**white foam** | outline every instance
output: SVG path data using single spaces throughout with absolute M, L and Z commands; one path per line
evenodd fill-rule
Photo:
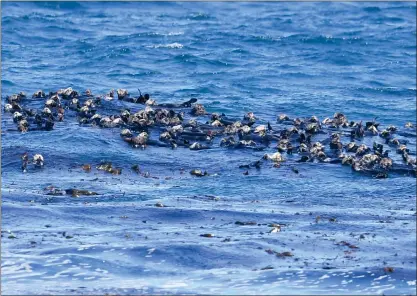
M 318 279 L 320 280 L 324 280 L 322 279 L 330 278 L 330 276 L 326 274 L 324 275 L 323 276 Z
M 165 44 L 161 44 L 148 46 L 146 47 L 155 48 L 171 48 L 178 49 L 183 48 L 183 45 L 181 43 L 173 42 L 175 43 Z

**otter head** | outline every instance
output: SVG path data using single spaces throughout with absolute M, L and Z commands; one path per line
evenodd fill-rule
M 232 123 L 231 125 L 227 125 L 224 130 L 224 134 L 233 134 L 237 133 L 238 129 L 239 128 L 235 127 Z
M 212 113 L 211 118 L 212 121 L 220 120 L 221 119 L 221 115 L 218 113 Z
M 79 124 L 82 125 L 80 124 L 85 124 L 89 123 L 89 122 L 88 118 L 84 117 L 83 117 L 79 119 Z
M 145 139 L 148 139 L 148 133 L 143 131 L 144 132 L 142 132 L 137 136 L 140 137 L 141 137 Z
M 377 128 L 373 125 L 372 125 L 368 127 L 369 132 L 370 131 L 375 135 L 379 134 L 378 133 L 378 132 Z
M 368 149 L 369 149 L 365 144 L 361 144 L 361 146 L 360 144 L 356 151 L 356 155 L 358 156 L 365 155 L 363 154 L 367 153 Z
M 287 140 L 282 140 L 278 143 L 277 148 L 277 150 L 280 152 L 285 152 L 287 150 L 288 142 Z
M 13 113 L 13 118 L 14 122 L 17 122 L 23 119 L 23 114 L 17 111 Z
M 19 121 L 18 126 L 18 130 L 23 133 L 27 132 L 29 127 L 29 124 L 26 119 L 23 119 Z
M 236 143 L 234 137 L 229 137 L 227 138 L 223 138 L 220 143 L 220 146 L 227 146 L 225 147 L 234 146 Z
M 60 90 L 56 93 L 62 95 L 62 97 L 66 99 L 70 99 L 76 97 L 78 97 L 78 92 L 77 92 L 70 87 L 67 87 L 69 88 L 62 90 Z
M 149 106 L 153 105 L 157 105 L 155 100 L 151 99 L 147 99 L 145 103 L 145 104 Z
M 204 106 L 201 104 L 195 104 L 192 109 L 191 112 L 192 115 L 197 116 L 206 114 L 206 112 Z
M 223 124 L 218 120 L 216 120 L 212 122 L 211 125 L 217 127 L 223 126 Z
M 129 110 L 124 110 L 120 113 L 122 114 L 120 115 L 122 119 L 123 119 L 126 123 L 128 119 L 130 115 L 130 114 Z
M 409 153 L 409 149 L 405 146 L 407 145 L 401 145 L 397 148 L 397 152 L 401 154 L 408 153 Z
M 340 141 L 340 134 L 336 133 L 332 133 L 331 136 L 332 141 Z
M 132 137 L 133 135 L 133 133 L 128 129 L 124 129 L 120 132 L 120 136 L 123 137 Z
M 35 154 L 33 157 L 33 163 L 38 167 L 42 167 L 44 164 L 44 159 L 42 155 L 40 154 Z
M 13 106 L 11 104 L 7 103 L 6 103 L 4 108 L 5 112 L 12 112 L 13 110 Z
M 32 96 L 32 98 L 43 98 L 45 97 L 45 93 L 41 90 L 39 90 L 35 92 Z
M 57 106 L 57 102 L 51 99 L 50 99 L 46 100 L 46 101 L 44 105 L 45 107 L 52 108 Z
M 96 117 L 98 118 L 94 121 L 96 122 L 98 121 L 100 126 L 105 127 L 110 127 L 112 123 L 112 119 L 108 117 L 100 118 L 102 117 Z
M 328 125 L 332 123 L 333 122 L 330 118 L 326 117 L 328 118 L 325 118 L 322 122 L 323 125 Z
M 260 134 L 261 136 L 265 135 L 266 131 L 267 130 L 265 125 L 260 125 L 256 127 L 254 131 L 256 133 Z
M 399 140 L 396 138 L 389 140 L 389 143 L 394 145 L 399 146 L 400 144 Z
M 96 108 L 95 103 L 93 99 L 89 99 L 85 101 L 84 104 L 86 106 L 90 108 L 95 108 L 95 106 Z
M 70 102 L 71 105 L 75 105 L 78 106 L 79 105 L 79 101 L 78 98 L 72 98 Z
M 308 148 L 306 144 L 305 143 L 301 143 L 299 147 L 299 152 L 307 152 L 308 150 Z
M 381 159 L 379 164 L 381 167 L 382 168 L 386 170 L 392 167 L 393 161 L 392 163 L 392 159 L 385 157 Z
M 121 119 L 123 118 L 118 117 L 117 118 L 113 118 L 112 121 L 112 126 L 119 126 L 123 124 L 125 122 Z
M 389 138 L 391 133 L 389 133 L 391 132 L 387 130 L 383 130 L 380 135 L 382 138 Z
M 389 126 L 385 129 L 392 133 L 397 131 L 397 127 L 392 125 Z
M 241 134 L 249 134 L 251 132 L 251 128 L 248 126 L 246 125 L 242 127 L 238 130 L 241 132 L 243 133 Z
M 161 133 L 159 138 L 160 138 L 161 141 L 167 141 L 172 139 L 172 138 L 171 134 L 168 131 L 164 131 L 166 132 Z
M 317 157 L 322 160 L 323 160 L 327 157 L 325 153 L 326 152 L 320 151 L 317 153 Z
M 286 121 L 290 119 L 289 118 L 286 114 L 280 114 L 277 119 L 278 122 Z
M 256 120 L 256 118 L 253 112 L 248 112 L 248 113 L 244 115 L 244 120 L 248 120 L 250 122 L 254 123 Z
M 119 89 L 117 90 L 118 98 L 119 99 L 123 99 L 127 97 L 128 95 L 128 91 L 125 89 Z
M 357 125 L 358 124 L 353 121 L 350 121 L 349 126 L 350 127 L 356 127 Z
M 177 134 L 177 133 L 180 134 L 184 131 L 184 129 L 182 125 L 176 125 L 172 127 L 171 130 L 172 133 Z
M 311 134 L 314 133 L 318 132 L 319 128 L 320 127 L 316 124 L 318 123 L 311 123 L 307 125 L 305 129 L 306 131 L 307 132 Z
M 318 123 L 319 121 L 318 117 L 316 116 L 312 116 L 309 121 L 313 123 Z
M 348 143 L 346 147 L 348 149 L 346 150 L 350 152 L 354 151 L 353 152 L 357 150 L 358 147 L 356 143 L 355 142 L 352 142 Z
M 58 113 L 57 116 L 57 120 L 60 122 L 64 121 L 64 113 Z
M 414 128 L 414 127 L 413 123 L 409 122 L 408 121 L 405 125 L 406 128 Z
M 149 105 L 147 105 L 144 110 L 144 111 L 148 116 L 152 116 L 155 115 L 155 110 Z M 175 113 L 174 111 L 170 110 L 171 111 Z
M 299 134 L 299 130 L 295 127 L 292 127 L 288 129 L 288 133 L 291 135 L 295 134 Z
M 195 142 L 193 143 L 189 146 L 190 151 L 191 150 L 197 150 L 202 148 L 202 145 L 200 143 L 196 142 Z
M 350 156 L 347 156 L 343 157 L 342 162 L 343 165 L 352 165 L 354 161 L 354 158 L 353 157 L 349 155 Z
M 94 114 L 91 118 L 92 122 L 96 124 L 99 124 L 102 118 L 100 114 L 96 113 L 98 114 Z

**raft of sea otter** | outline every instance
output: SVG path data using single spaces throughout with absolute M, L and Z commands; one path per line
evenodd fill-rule
M 111 101 L 115 99 L 114 89 L 105 95 L 93 95 L 90 89 L 81 94 L 70 87 L 46 94 L 41 89 L 28 98 L 23 92 L 6 97 L 5 112 L 11 113 L 19 131 L 23 133 L 35 130 L 51 130 L 65 118 L 65 114 L 72 113 L 81 125 L 90 125 L 102 128 L 121 128 L 120 137 L 132 147 L 144 149 L 148 146 L 165 147 L 171 149 L 181 147 L 193 150 L 211 149 L 219 146 L 230 149 L 245 149 L 262 150 L 273 147 L 275 153 L 267 153 L 260 159 L 239 166 L 245 169 L 260 168 L 264 162 L 270 161 L 277 167 L 286 160 L 287 155 L 298 155 L 296 162 L 334 163 L 349 166 L 355 171 L 370 175 L 376 178 L 386 178 L 390 172 L 405 175 L 416 176 L 416 159 L 407 147 L 410 138 L 416 138 L 416 125 L 408 121 L 402 128 L 390 125 L 382 129 L 376 120 L 365 122 L 349 121 L 343 113 L 335 113 L 332 118 L 326 118 L 321 121 L 316 117 L 291 119 L 285 114 L 278 115 L 276 123 L 257 124 L 258 117 L 252 112 L 245 114 L 242 119 L 234 118 L 218 113 L 209 114 L 201 104 L 194 98 L 182 103 L 171 103 L 159 104 L 147 94 L 132 96 L 125 89 L 117 89 L 117 100 L 129 102 L 143 107 L 135 113 L 126 108 L 116 114 L 106 115 L 100 114 L 103 101 Z M 40 111 L 28 108 L 23 105 L 31 100 L 42 100 L 44 104 Z M 33 158 L 33 165 L 43 166 L 43 156 L 37 153 Z M 362 141 L 368 137 L 373 137 L 373 147 L 367 147 Z M 29 161 L 28 155 L 24 155 L 22 168 L 25 172 Z M 192 174 L 198 176 L 205 176 L 205 172 L 193 169 Z M 396 162 L 389 156 L 396 152 L 401 158 Z M 160 133 L 156 140 L 150 136 L 152 130 Z

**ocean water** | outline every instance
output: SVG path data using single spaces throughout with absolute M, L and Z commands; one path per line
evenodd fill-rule
M 2 112 L 2 187 L 1 294 L 189 294 L 416 294 L 416 178 L 394 174 L 386 179 L 376 179 L 353 172 L 350 168 L 332 164 L 296 164 L 299 174 L 292 172 L 293 165 L 265 166 L 245 176 L 238 166 L 258 159 L 265 152 L 232 150 L 220 148 L 198 151 L 149 147 L 145 150 L 133 149 L 120 139 L 119 129 L 102 129 L 79 125 L 71 114 L 51 131 L 18 132 L 11 116 Z M 416 4 L 412 2 L 310 3 L 258 3 L 78 2 L 1 2 L 1 76 L 2 108 L 5 96 L 22 91 L 30 94 L 39 89 L 49 92 L 70 86 L 81 92 L 88 88 L 95 94 L 106 94 L 110 89 L 125 88 L 133 94 L 147 92 L 160 103 L 185 101 L 194 96 L 210 111 L 241 118 L 252 110 L 262 123 L 274 123 L 278 114 L 285 113 L 292 117 L 317 116 L 321 119 L 342 111 L 349 119 L 369 121 L 376 117 L 383 126 L 393 124 L 402 127 L 407 121 L 416 122 Z M 74 187 L 97 191 L 100 195 L 91 197 L 45 196 L 44 188 L 51 185 L 64 189 Z M 43 154 L 46 166 L 40 170 L 30 168 L 26 174 L 21 172 L 20 157 L 25 152 Z M 110 161 L 123 169 L 121 175 L 113 176 L 93 169 L 88 173 L 81 169 L 81 164 L 90 163 L 93 167 L 102 161 Z M 126 102 L 115 101 L 104 104 L 105 112 L 129 108 L 137 110 L 143 107 Z M 187 173 L 194 168 L 206 169 L 211 176 L 196 178 Z M 292 257 L 280 258 L 267 253 L 268 249 L 293 253 Z M 283 223 L 282 232 L 269 233 L 268 223 Z M 136 163 L 151 176 L 146 178 L 129 169 Z M 415 137 L 407 144 L 415 158 Z M 255 225 L 236 225 L 235 221 L 255 221 Z M 340 240 L 356 245 L 357 249 L 339 245 Z M 29 100 L 32 107 L 40 108 L 42 101 Z M 385 272 L 383 267 L 394 267 L 394 272 Z M 214 234 L 212 238 L 200 237 L 205 233 Z M 168 207 L 154 207 L 159 201 Z

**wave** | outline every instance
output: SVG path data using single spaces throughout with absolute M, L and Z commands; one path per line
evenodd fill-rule
M 149 45 L 145 47 L 154 48 L 165 48 L 180 49 L 184 47 L 182 44 L 175 42 L 176 43 L 165 44 Z
M 211 20 L 216 19 L 215 17 L 210 15 L 211 14 L 203 13 L 195 13 L 188 15 L 184 18 L 191 20 Z

